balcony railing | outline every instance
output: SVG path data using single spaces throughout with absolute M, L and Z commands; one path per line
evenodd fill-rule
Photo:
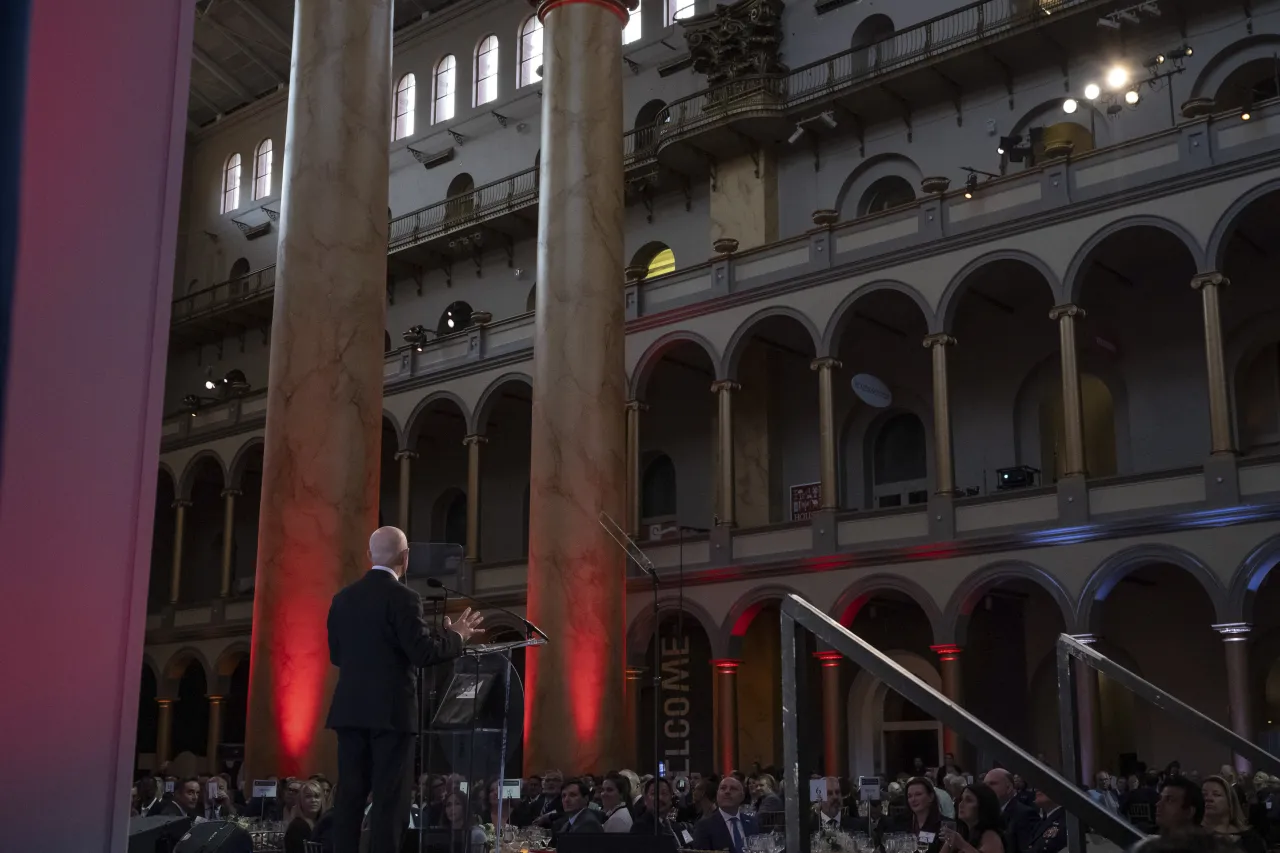
M 172 306 L 171 323 L 177 323 L 194 319 L 237 302 L 248 301 L 270 294 L 274 288 L 275 268 L 274 264 L 243 276 L 229 280 L 175 299 Z
M 512 211 L 536 202 L 538 194 L 538 167 L 534 167 L 394 219 L 390 223 L 389 248 L 392 252 L 419 244 L 454 229 L 504 213 Z

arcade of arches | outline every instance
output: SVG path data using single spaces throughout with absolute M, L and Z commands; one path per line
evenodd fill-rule
M 708 562 L 728 531 L 816 531 L 812 517 L 891 524 L 919 506 L 965 507 L 1002 496 L 998 471 L 1019 468 L 1032 478 L 1020 495 L 1068 494 L 1073 482 L 1125 487 L 1156 475 L 1258 465 L 1280 446 L 1280 339 L 1266 247 L 1280 244 L 1280 192 L 1245 203 L 1225 226 L 1218 256 L 1205 262 L 1176 229 L 1149 218 L 1120 224 L 1083 245 L 1071 279 L 1058 282 L 1034 256 L 1001 252 L 959 271 L 936 316 L 911 287 L 892 280 L 848 294 L 825 330 L 786 308 L 767 309 L 742 321 L 723 351 L 693 334 L 674 333 L 645 351 L 631 379 L 628 427 L 629 504 L 624 526 L 654 548 L 678 539 L 689 565 Z M 654 649 L 653 615 L 642 593 L 630 596 L 629 672 L 639 721 L 655 706 L 652 673 L 661 672 L 662 751 L 702 769 L 781 764 L 778 601 L 791 588 L 1029 749 L 1057 761 L 1056 683 L 1051 648 L 1061 631 L 1090 638 L 1098 648 L 1217 720 L 1280 742 L 1280 585 L 1268 570 L 1280 556 L 1274 524 L 1262 523 L 1079 545 L 1021 540 L 1018 559 L 982 553 L 983 544 L 879 566 L 872 560 L 823 572 L 807 555 L 769 570 L 796 586 L 770 586 L 724 561 L 723 580 L 689 587 L 683 611 L 666 599 Z M 381 520 L 404 527 L 414 542 L 431 543 L 432 570 L 469 583 L 483 570 L 523 567 L 527 542 L 531 391 L 527 377 L 513 373 L 494 379 L 474 408 L 447 391 L 428 392 L 403 424 L 388 414 L 383 426 Z M 250 440 L 227 456 L 202 451 L 158 480 L 150 604 L 153 611 L 241 605 L 252 595 L 262 449 Z M 243 635 L 174 642 L 144 672 L 139 741 L 144 764 L 184 754 L 213 763 L 242 737 L 247 663 Z M 813 647 L 809 685 L 823 724 L 804 745 L 807 764 L 843 774 L 902 769 L 915 755 L 934 763 L 944 750 L 982 757 L 854 666 Z M 1217 747 L 1158 715 L 1150 720 L 1118 686 L 1097 678 L 1089 687 L 1093 764 L 1119 771 L 1131 760 L 1214 768 L 1226 758 Z M 872 376 L 892 397 L 873 403 L 853 388 L 853 376 Z M 649 726 L 633 725 L 635 751 L 652 749 Z M 665 247 L 655 246 L 636 259 L 652 275 Z M 944 541 L 965 539 L 954 529 L 934 532 Z M 1225 499 L 1202 493 L 1196 500 L 1221 507 Z

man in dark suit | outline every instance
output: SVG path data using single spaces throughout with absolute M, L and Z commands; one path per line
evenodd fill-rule
M 1037 791 L 1035 801 L 1040 817 L 1031 835 L 1028 853 L 1060 853 L 1067 847 L 1066 813 L 1064 809 L 1056 804 L 1042 791 Z
M 592 792 L 590 782 L 585 779 L 572 779 L 564 783 L 560 793 L 564 813 L 552 827 L 552 846 L 554 847 L 557 838 L 566 834 L 603 833 L 603 827 L 599 814 L 590 807 Z
M 813 814 L 810 823 L 810 832 L 832 832 L 841 831 L 851 834 L 868 831 L 868 819 L 844 814 L 844 805 L 840 780 L 835 777 L 826 777 L 826 798 L 822 802 L 818 811 Z
M 460 655 L 465 642 L 480 632 L 481 616 L 468 609 L 455 623 L 446 618 L 443 635 L 431 630 L 424 619 L 420 595 L 402 583 L 408 561 L 408 544 L 404 532 L 392 527 L 381 527 L 371 535 L 369 551 L 372 568 L 363 578 L 335 594 L 328 616 L 328 634 L 331 662 L 340 670 L 326 725 L 338 735 L 339 782 L 334 807 L 334 845 L 336 853 L 358 853 L 365 804 L 371 792 L 369 853 L 395 853 L 408 823 L 412 744 L 417 729 L 416 668 L 442 663 Z
M 718 851 L 730 851 L 734 853 L 744 853 L 747 838 L 759 832 L 753 817 L 740 814 L 740 807 L 745 798 L 745 790 L 741 782 L 734 776 L 728 775 L 721 780 L 716 793 L 717 810 L 698 821 L 693 830 L 693 842 L 689 846 L 695 850 Z
M 1002 768 L 996 768 L 987 772 L 983 781 L 996 794 L 1001 804 L 1001 814 L 1005 822 L 1005 833 L 1008 840 L 1007 853 L 1025 853 L 1030 846 L 1032 834 L 1036 828 L 1037 816 L 1035 810 L 1022 804 L 1017 798 L 1012 774 Z

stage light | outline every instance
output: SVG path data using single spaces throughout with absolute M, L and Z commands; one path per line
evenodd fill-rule
M 1126 103 L 1131 106 L 1137 105 L 1139 102 L 1141 97 L 1138 91 L 1134 90 L 1129 90 L 1124 97 Z
M 1090 83 L 1085 86 L 1084 91 L 1084 95 L 1086 99 L 1092 101 L 1097 99 L 1101 94 L 1101 88 L 1095 83 Z
M 420 353 L 428 339 L 428 331 L 421 324 L 413 326 L 405 332 L 402 336 L 406 343 L 414 347 Z
M 1106 81 L 1109 88 L 1117 90 L 1127 85 L 1129 81 L 1129 75 L 1128 70 L 1120 66 L 1115 66 L 1110 69 L 1107 74 Z
M 1078 108 L 1078 103 L 1076 99 L 1072 98 L 1066 98 L 1063 103 L 1063 109 L 1066 114 L 1074 114 Z
M 965 182 L 966 188 L 964 195 L 965 199 L 972 199 L 974 191 L 976 191 L 978 184 L 978 177 L 976 173 L 970 172 L 967 177 Z
M 794 144 L 799 141 L 805 132 L 805 128 L 797 124 L 795 129 L 788 139 L 788 144 Z
M 1241 119 L 1244 121 L 1248 121 L 1251 119 L 1251 115 L 1247 110 L 1241 114 Z
M 213 391 L 216 387 L 216 382 L 211 378 L 205 379 L 205 386 L 206 390 Z
M 997 153 L 1003 156 L 1016 147 L 1021 144 L 1023 138 L 1019 135 L 1011 135 L 1001 137 L 998 142 Z

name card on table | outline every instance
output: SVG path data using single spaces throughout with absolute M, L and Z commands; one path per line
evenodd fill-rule
M 278 783 L 270 780 L 254 780 L 252 784 L 251 796 L 254 798 L 271 798 L 273 799 L 277 797 L 277 789 Z

